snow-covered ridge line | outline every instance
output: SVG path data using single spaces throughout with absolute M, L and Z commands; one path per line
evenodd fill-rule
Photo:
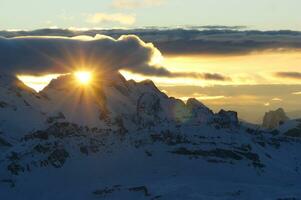
M 236 112 L 222 110 L 216 114 L 196 99 L 189 99 L 186 103 L 162 93 L 151 81 L 138 82 L 125 80 L 119 73 L 105 78 L 89 88 L 72 86 L 72 77 L 66 76 L 54 80 L 40 94 L 30 89 L 13 77 L 0 77 L 0 195 L 6 199 L 125 199 L 133 200 L 156 199 L 300 199 L 301 158 L 299 153 L 301 149 L 301 122 L 296 120 L 287 121 L 278 129 L 271 131 L 239 123 Z

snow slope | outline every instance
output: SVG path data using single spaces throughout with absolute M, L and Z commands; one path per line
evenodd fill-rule
M 25 87 L 18 87 L 21 97 L 13 93 L 6 95 L 12 86 L 11 83 L 1 85 L 0 95 L 3 102 L 15 102 L 8 105 L 16 106 L 16 110 L 8 106 L 0 107 L 1 124 L 0 145 L 0 194 L 3 199 L 123 199 L 136 200 L 149 199 L 182 199 L 186 200 L 209 199 L 301 199 L 301 138 L 299 134 L 300 121 L 288 122 L 275 131 L 267 131 L 240 124 L 236 113 L 222 110 L 218 113 L 214 113 L 203 104 L 194 99 L 190 99 L 186 103 L 170 97 L 159 91 L 151 81 L 139 82 L 127 81 L 117 73 L 97 86 L 92 95 L 77 97 L 83 92 L 80 88 L 72 91 L 66 86 L 73 78 L 66 76 L 53 81 L 42 93 L 38 94 Z M 31 105 L 28 109 L 22 100 L 26 101 Z M 26 120 L 30 122 L 21 124 L 20 120 Z

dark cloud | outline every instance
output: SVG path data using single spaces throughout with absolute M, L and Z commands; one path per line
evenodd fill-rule
M 199 30 L 206 29 L 213 29 L 224 30 L 222 29 L 227 30 L 232 30 L 245 29 L 248 27 L 246 26 L 232 26 L 216 25 L 209 25 L 205 26 L 187 26 L 182 28 L 191 29 L 201 29 Z
M 153 68 L 148 68 L 146 71 L 145 68 L 143 72 L 140 72 L 145 75 L 149 75 L 151 76 L 153 75 L 165 77 L 171 77 L 175 78 L 180 77 L 185 77 L 199 79 L 207 80 L 220 81 L 232 81 L 232 79 L 230 77 L 222 75 L 223 74 L 213 73 L 206 73 L 188 72 L 171 72 L 167 70 L 164 68 L 156 68 L 155 72 L 154 70 L 153 72 Z
M 192 72 L 182 73 L 176 72 L 178 73 L 174 73 L 170 74 L 170 76 L 177 77 L 192 77 L 198 79 L 210 80 L 221 81 L 231 81 L 231 78 L 217 73 L 196 73 Z
M 301 80 L 301 73 L 299 72 L 278 72 L 274 74 L 276 75 L 274 76 L 283 78 L 296 79 Z
M 4 38 L 0 38 L 0 70 L 4 72 L 23 73 L 59 73 L 70 72 L 75 67 L 79 67 L 83 64 L 89 65 L 92 64 L 97 67 L 107 70 L 111 70 L 128 69 L 139 72 L 148 71 L 152 71 L 152 73 L 161 73 L 162 68 L 156 68 L 155 65 L 151 65 L 150 63 L 155 56 L 160 56 L 160 52 L 151 44 L 147 44 L 135 36 L 123 36 L 116 40 L 110 37 L 97 35 L 95 38 L 87 38 L 90 40 L 84 40 L 76 38 L 56 37 L 25 37 L 8 39 Z
M 70 37 L 35 37 L 31 36 L 11 38 L 0 38 L 0 73 L 27 74 L 65 73 L 67 73 L 79 68 L 87 66 L 93 67 L 101 71 L 116 71 L 123 69 L 131 71 L 135 73 L 154 76 L 175 77 L 188 77 L 209 80 L 225 81 L 230 79 L 219 74 L 197 73 L 173 73 L 153 61 L 162 57 L 160 52 L 153 44 L 143 42 L 139 37 L 132 35 L 122 36 L 117 39 L 102 35 L 96 35 L 94 38 L 85 36 L 69 38 Z
M 30 35 L 52 35 L 69 36 L 86 35 L 93 36 L 97 34 L 102 34 L 110 36 L 116 39 L 122 35 L 133 34 L 139 36 L 144 41 L 151 42 L 164 54 L 172 55 L 209 54 L 227 55 L 238 54 L 246 54 L 254 52 L 274 50 L 276 51 L 297 50 L 301 50 L 301 32 L 297 31 L 284 30 L 280 31 L 270 31 L 242 30 L 246 27 L 236 26 L 231 27 L 225 26 L 193 26 L 174 29 L 170 29 L 166 27 L 158 27 L 134 29 L 89 30 L 51 29 L 45 29 L 30 31 L 4 31 L 0 31 L 0 35 L 7 37 L 23 36 Z

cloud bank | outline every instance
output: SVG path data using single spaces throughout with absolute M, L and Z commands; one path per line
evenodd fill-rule
M 301 32 L 297 31 L 284 30 L 282 31 L 267 31 L 247 30 L 242 26 L 227 27 L 225 26 L 193 26 L 173 29 L 161 27 L 157 27 L 133 29 L 96 29 L 92 30 L 62 29 L 44 29 L 32 31 L 0 31 L 0 35 L 7 37 L 11 37 L 29 35 L 58 35 L 72 37 L 70 36 L 85 35 L 93 36 L 97 34 L 101 34 L 110 36 L 116 39 L 123 35 L 131 34 L 139 36 L 144 41 L 151 42 L 165 55 L 200 55 L 204 54 L 221 55 L 225 55 L 248 54 L 253 52 L 268 51 L 272 50 L 274 51 L 301 50 Z
M 219 74 L 201 73 L 173 73 L 161 66 L 160 60 L 162 60 L 161 52 L 152 44 L 143 42 L 139 37 L 132 35 L 125 35 L 115 39 L 111 37 L 102 35 L 97 35 L 94 37 L 84 36 L 70 37 L 35 37 L 29 36 L 25 37 L 7 38 L 0 37 L 0 73 L 25 74 L 33 74 L 69 73 L 81 67 L 89 66 L 105 72 L 111 71 L 126 70 L 145 75 L 171 77 L 186 77 L 210 80 L 224 81 L 230 79 Z
M 85 64 L 92 64 L 97 67 L 109 70 L 129 69 L 136 72 L 161 73 L 166 71 L 162 68 L 158 68 L 151 63 L 154 58 L 161 56 L 160 52 L 150 43 L 145 43 L 136 36 L 123 36 L 116 40 L 110 37 L 98 35 L 94 38 L 88 37 L 77 37 L 73 38 L 61 37 L 23 37 L 7 39 L 5 38 L 0 38 L 0 69 L 5 72 L 24 73 L 32 74 L 39 73 L 62 73 L 70 71 L 74 65 L 78 64 L 80 65 L 83 59 Z
M 299 72 L 278 72 L 274 74 L 276 75 L 274 76 L 282 78 L 294 79 L 301 80 L 301 73 Z

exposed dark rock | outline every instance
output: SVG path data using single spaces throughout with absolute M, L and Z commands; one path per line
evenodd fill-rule
M 297 138 L 301 138 L 301 123 L 295 128 L 291 129 L 284 133 L 285 136 L 293 137 Z
M 20 158 L 19 154 L 13 151 L 12 153 L 11 151 L 11 153 L 8 157 L 9 160 L 12 161 L 16 161 L 20 160 Z
M 117 116 L 115 119 L 115 124 L 117 125 L 118 129 L 117 131 L 118 135 L 125 135 L 128 131 L 125 126 L 124 123 L 123 118 L 121 116 Z
M 9 104 L 3 101 L 0 101 L 0 108 L 4 108 L 8 106 Z
M 220 112 L 216 114 L 213 119 L 213 124 L 217 125 L 218 128 L 230 128 L 234 126 L 238 126 L 239 124 L 239 122 L 237 112 L 233 111 L 226 111 L 222 109 L 222 110 L 218 111 Z
M 25 140 L 34 139 L 39 138 L 37 139 L 48 140 L 49 136 L 53 136 L 56 138 L 63 138 L 68 137 L 72 135 L 77 136 L 79 132 L 81 132 L 84 127 L 79 127 L 78 125 L 71 123 L 67 122 L 63 122 L 59 123 L 57 122 L 53 124 L 46 129 L 42 131 L 37 131 L 32 134 L 29 134 L 24 137 Z
M 40 153 L 43 153 L 44 154 L 49 152 L 50 150 L 50 148 L 46 146 L 39 144 L 38 144 L 34 147 L 34 151 L 35 150 Z
M 24 167 L 19 164 L 15 162 L 10 163 L 7 167 L 7 168 L 11 173 L 15 175 L 19 175 L 21 173 L 19 172 L 24 172 L 25 168 L 24 170 Z
M 35 132 L 34 133 L 25 135 L 24 138 L 25 141 L 35 139 L 48 140 L 49 136 L 49 134 L 45 131 L 41 131 L 39 130 Z
M 57 149 L 53 151 L 48 157 L 49 162 L 55 167 L 57 168 L 61 168 L 64 164 L 66 160 L 69 156 L 69 153 L 64 149 Z
M 152 153 L 146 150 L 145 149 L 145 154 L 149 157 L 153 156 L 152 155 Z
M 138 124 L 148 124 L 152 126 L 156 125 L 155 124 L 155 122 L 159 121 L 160 117 L 160 114 L 159 114 L 162 109 L 160 99 L 157 94 L 149 93 L 143 93 L 138 99 L 137 103 L 136 112 Z
M 194 156 L 199 157 L 197 156 L 208 157 L 216 157 L 226 159 L 228 158 L 236 160 L 241 160 L 244 158 L 232 151 L 223 149 L 217 149 L 206 151 L 208 150 L 190 150 L 184 147 L 181 147 L 171 152 L 171 153 L 183 155 L 187 155 Z
M 0 147 L 3 146 L 7 147 L 11 147 L 12 145 L 8 142 L 2 138 L 0 136 Z
M 56 116 L 50 117 L 47 119 L 47 123 L 53 123 L 59 121 L 57 120 L 65 119 L 65 117 L 63 113 L 61 112 L 59 112 Z
M 80 152 L 84 154 L 88 155 L 89 153 L 87 146 L 83 146 L 81 147 L 80 148 Z
M 168 145 L 174 145 L 181 144 L 190 143 L 186 137 L 183 135 L 170 132 L 172 131 L 166 130 L 165 131 L 161 131 L 161 133 L 159 134 L 151 134 L 150 136 L 152 140 L 152 142 L 162 142 Z
M 106 187 L 103 189 L 99 189 L 94 191 L 93 194 L 98 195 L 96 196 L 101 196 L 103 197 L 116 191 L 119 191 L 121 186 L 120 185 L 116 185 L 110 188 L 108 187 Z
M 252 165 L 257 168 L 263 168 L 265 165 L 261 163 L 259 156 L 257 154 L 250 152 L 239 151 L 235 150 L 235 151 L 224 149 L 217 148 L 212 150 L 190 150 L 184 147 L 182 147 L 170 152 L 172 153 L 182 155 L 186 155 L 194 157 L 202 157 L 209 158 L 211 159 L 208 159 L 212 161 L 211 157 L 219 158 L 224 159 L 241 160 L 246 159 L 250 161 L 251 161 Z
M 129 191 L 138 192 L 143 192 L 145 196 L 150 196 L 150 194 L 146 186 L 138 186 L 140 187 L 135 187 L 129 188 Z

